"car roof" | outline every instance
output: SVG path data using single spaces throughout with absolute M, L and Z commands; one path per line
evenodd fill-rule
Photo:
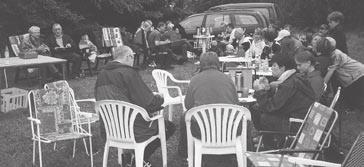
M 201 15 L 209 14 L 218 13 L 239 13 L 254 14 L 259 14 L 259 12 L 257 11 L 252 10 L 248 9 L 242 9 L 244 10 L 238 9 L 231 9 L 233 10 L 215 11 L 206 11 L 202 13 L 199 13 L 191 15 L 184 19 L 186 19 L 192 17 L 198 16 Z
M 251 7 L 249 8 L 265 7 L 270 6 L 274 6 L 274 3 L 232 3 L 228 4 L 224 4 L 216 6 L 209 8 L 209 10 L 215 10 L 232 7 L 240 8 Z

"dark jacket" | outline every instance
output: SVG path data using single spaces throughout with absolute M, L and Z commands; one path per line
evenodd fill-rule
M 52 54 L 56 54 L 68 52 L 72 52 L 76 51 L 77 47 L 71 37 L 65 34 L 63 34 L 62 37 L 64 47 L 68 44 L 72 45 L 71 46 L 71 48 L 67 48 L 59 50 L 55 50 L 56 47 L 60 47 L 57 43 L 54 35 L 51 35 L 47 40 L 47 45 L 48 45 L 50 49 Z
M 343 28 L 341 25 L 339 25 L 334 28 L 330 30 L 329 29 L 328 36 L 329 36 L 336 40 L 336 48 L 345 53 L 348 54 L 348 50 L 346 42 L 346 37 L 344 33 Z
M 294 74 L 288 78 L 282 83 L 278 86 L 277 90 L 269 90 L 271 91 L 260 90 L 255 92 L 254 96 L 257 100 L 258 107 L 256 108 L 260 111 L 264 113 L 269 113 L 279 115 L 283 118 L 287 118 L 291 117 L 303 119 L 305 116 L 310 106 L 315 100 L 315 95 L 308 80 L 301 76 L 296 74 Z
M 305 75 L 310 83 L 313 90 L 315 94 L 315 100 L 318 101 L 322 95 L 324 90 L 324 80 L 322 76 L 321 77 L 321 72 L 317 70 L 314 71 L 309 73 Z
M 97 101 L 102 100 L 116 100 L 128 102 L 139 106 L 147 110 L 148 113 L 152 113 L 163 108 L 161 106 L 165 100 L 159 96 L 155 96 L 152 92 L 147 86 L 142 79 L 137 70 L 132 67 L 125 65 L 115 61 L 112 61 L 108 63 L 98 75 L 96 82 L 95 89 L 95 97 Z M 156 121 L 149 127 L 150 122 L 146 122 L 140 115 L 135 119 L 134 131 L 137 142 L 143 141 L 158 132 L 158 126 Z
M 192 78 L 190 83 L 188 87 L 185 99 L 185 105 L 187 110 L 197 106 L 208 104 L 220 103 L 231 104 L 239 104 L 238 98 L 237 94 L 236 89 L 231 79 L 225 74 L 215 69 L 208 69 L 201 72 Z

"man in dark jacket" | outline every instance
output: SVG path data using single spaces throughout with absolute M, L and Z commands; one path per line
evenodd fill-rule
M 187 90 L 186 96 L 184 102 L 187 110 L 191 109 L 191 108 L 203 105 L 210 104 L 222 103 L 227 104 L 232 104 L 239 105 L 238 96 L 233 81 L 225 74 L 218 70 L 219 68 L 219 63 L 217 55 L 215 52 L 206 52 L 201 55 L 200 60 L 200 64 L 201 72 L 196 75 L 192 78 Z M 187 139 L 185 117 L 183 116 L 180 122 L 180 129 L 181 135 L 179 143 L 179 153 L 182 158 L 187 158 Z M 191 121 L 191 131 L 193 136 L 199 138 L 200 134 L 200 129 L 195 121 Z M 239 129 L 238 132 L 242 132 Z
M 327 19 L 329 27 L 329 29 L 328 36 L 329 36 L 335 39 L 336 43 L 336 48 L 345 53 L 348 54 L 348 50 L 346 42 L 346 38 L 343 30 L 343 26 L 342 25 L 344 20 L 344 16 L 341 12 L 335 11 L 328 15 Z
M 315 95 L 308 80 L 295 74 L 295 64 L 293 60 L 282 55 L 274 55 L 271 61 L 272 63 L 272 72 L 274 77 L 279 78 L 280 83 L 277 88 L 270 88 L 269 84 L 261 79 L 254 83 L 254 88 L 256 91 L 254 95 L 257 100 L 257 105 L 253 107 L 252 118 L 256 129 L 263 130 L 284 131 L 288 131 L 288 121 L 290 117 L 299 118 L 303 119 L 308 111 L 309 107 L 315 100 Z M 266 147 L 273 146 L 272 139 L 266 136 L 264 142 Z
M 54 23 L 52 27 L 53 35 L 48 38 L 47 43 L 50 49 L 53 56 L 59 58 L 66 59 L 70 62 L 72 63 L 72 69 L 71 78 L 79 77 L 82 60 L 81 56 L 75 52 L 77 47 L 76 46 L 71 37 L 65 34 L 63 34 L 61 25 L 57 23 Z
M 134 52 L 127 46 L 120 46 L 115 49 L 113 54 L 114 60 L 108 63 L 99 74 L 96 81 L 95 90 L 95 96 L 97 101 L 102 100 L 118 100 L 128 102 L 137 105 L 146 109 L 149 114 L 153 113 L 162 109 L 161 105 L 162 105 L 164 101 L 162 97 L 158 95 L 154 95 L 144 82 L 136 69 L 132 67 L 134 60 Z M 139 114 L 134 122 L 134 133 L 136 142 L 142 142 L 157 134 L 158 132 L 158 122 L 154 121 L 151 125 L 151 122 L 146 122 Z M 144 158 L 145 162 L 155 150 L 160 146 L 160 140 L 155 140 L 146 147 L 145 151 Z M 166 121 L 166 135 L 167 139 L 172 135 L 175 129 L 174 125 L 170 122 Z M 105 141 L 105 130 L 102 120 L 100 126 L 101 135 Z

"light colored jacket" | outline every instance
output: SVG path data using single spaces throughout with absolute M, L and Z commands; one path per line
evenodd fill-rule
M 333 65 L 329 67 L 329 70 L 335 70 L 334 76 L 336 77 L 343 87 L 347 87 L 361 77 L 364 76 L 364 64 L 361 63 L 349 57 L 348 55 L 337 49 L 332 53 L 331 57 L 333 64 Z

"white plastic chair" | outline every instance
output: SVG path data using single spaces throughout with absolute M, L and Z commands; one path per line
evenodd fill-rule
M 144 151 L 147 145 L 151 143 L 154 139 L 160 138 L 161 144 L 163 167 L 167 167 L 167 153 L 166 142 L 165 129 L 164 118 L 162 113 L 155 116 L 151 118 L 148 114 L 145 109 L 133 104 L 121 101 L 111 100 L 103 100 L 101 101 L 97 101 L 95 107 L 96 111 L 100 113 L 101 117 L 104 122 L 106 134 L 106 141 L 103 159 L 103 167 L 107 167 L 107 161 L 108 157 L 109 147 L 114 147 L 118 148 L 118 160 L 119 164 L 122 164 L 122 160 L 121 156 L 123 152 L 123 149 L 131 149 L 135 150 L 136 167 L 142 167 L 143 165 Z M 151 121 L 158 120 L 159 134 L 156 135 L 143 142 L 139 143 L 135 142 L 134 129 L 134 124 L 135 118 L 139 114 L 147 121 Z
M 97 113 L 93 113 L 89 111 L 87 112 L 81 111 L 81 107 L 79 107 L 78 103 L 92 103 L 93 107 L 96 100 L 94 99 L 84 99 L 76 100 L 75 97 L 73 89 L 71 88 L 66 80 L 60 80 L 50 83 L 48 83 L 44 85 L 44 89 L 56 88 L 60 88 L 64 87 L 66 88 L 62 88 L 69 91 L 71 99 L 70 97 L 70 100 L 74 107 L 74 110 L 72 111 L 79 114 L 75 114 L 76 118 L 74 121 L 76 121 L 77 120 L 79 125 L 85 125 L 89 123 L 94 123 L 98 121 L 99 119 L 99 117 Z M 85 149 L 87 155 L 89 155 L 87 148 L 85 139 L 83 137 L 83 141 Z M 54 150 L 56 150 L 56 142 L 54 142 Z M 77 140 L 74 140 L 74 147 L 75 147 Z
M 92 136 L 91 132 L 90 121 L 88 121 L 87 125 L 87 129 L 84 129 L 76 117 L 78 117 L 84 113 L 78 112 L 73 112 L 75 107 L 71 101 L 68 93 L 61 89 L 49 89 L 47 90 L 34 90 L 30 91 L 28 95 L 29 103 L 29 109 L 30 117 L 27 119 L 31 121 L 31 126 L 33 145 L 33 165 L 35 164 L 36 142 L 38 142 L 39 164 L 40 167 L 43 167 L 42 154 L 41 143 L 51 143 L 59 141 L 70 140 L 74 140 L 73 151 L 73 158 L 75 155 L 75 140 L 88 137 L 90 146 L 90 151 L 92 154 Z M 90 156 L 91 162 L 91 167 L 93 166 L 93 155 Z M 64 105 L 66 103 L 68 107 Z M 87 153 L 87 147 L 86 150 Z
M 181 88 L 177 86 L 167 86 L 168 78 L 172 81 L 176 83 L 188 83 L 191 81 L 187 80 L 178 80 L 174 78 L 172 74 L 164 70 L 156 69 L 152 71 L 152 75 L 156 83 L 157 87 L 159 93 L 163 94 L 164 101 L 163 106 L 169 106 L 169 116 L 168 120 L 172 122 L 173 116 L 173 105 L 178 104 L 182 104 L 183 110 L 183 111 L 187 111 L 186 110 L 184 103 L 184 99 L 185 97 L 182 93 Z M 169 93 L 169 89 L 176 89 L 178 94 L 176 97 L 172 97 Z
M 236 154 L 239 167 L 246 167 L 246 158 L 245 153 L 247 150 L 247 120 L 251 120 L 251 116 L 249 110 L 244 107 L 230 104 L 211 104 L 207 105 L 204 105 L 190 109 L 186 114 L 185 118 L 187 131 L 188 149 L 188 167 L 201 167 L 202 154 L 215 154 L 219 155 L 226 154 Z M 201 135 L 201 139 L 198 139 L 192 136 L 191 129 L 191 119 L 196 120 L 196 121 L 200 129 Z M 241 135 L 238 137 L 238 128 L 240 121 L 242 124 L 241 131 Z

